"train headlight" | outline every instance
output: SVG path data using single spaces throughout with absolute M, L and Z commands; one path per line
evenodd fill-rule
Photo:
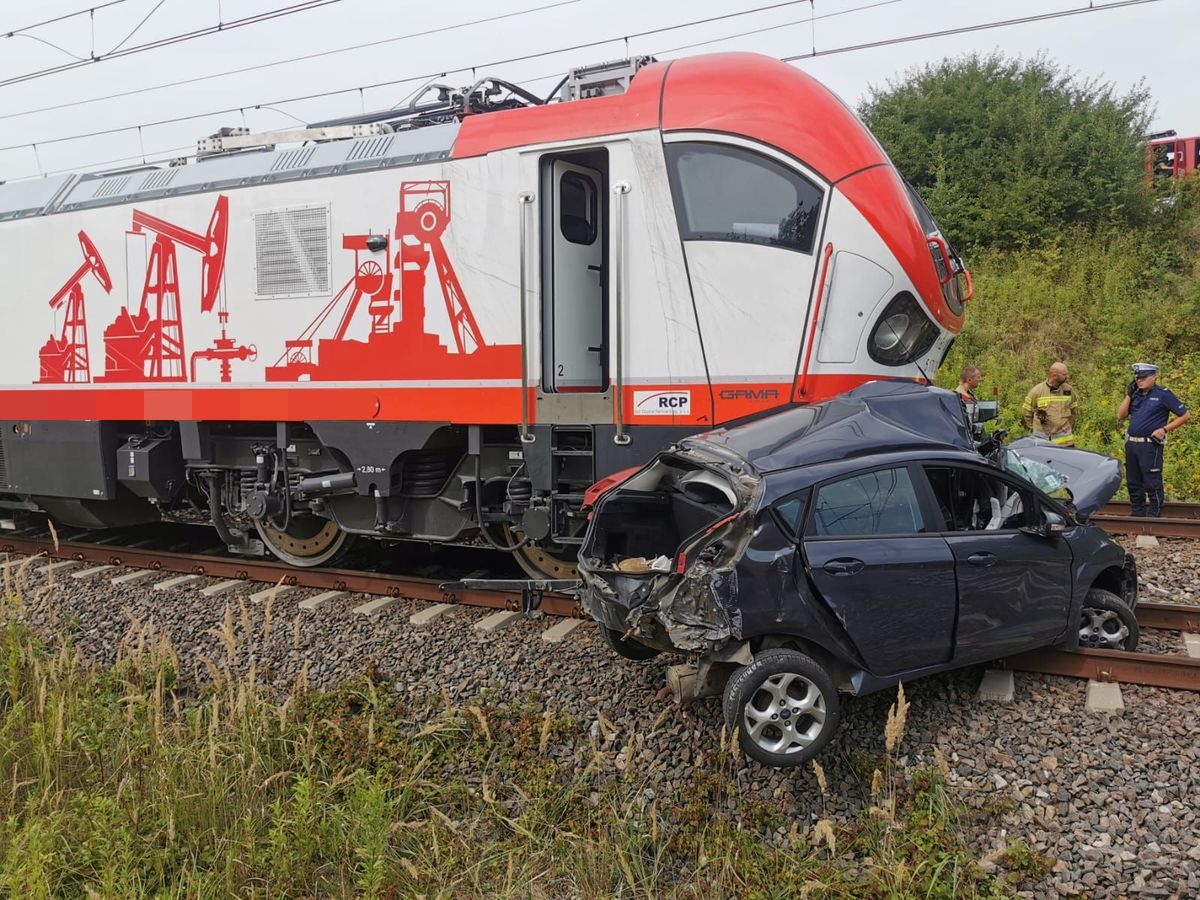
M 905 291 L 897 294 L 886 306 L 872 330 L 868 342 L 868 352 L 873 360 L 886 366 L 898 366 L 908 364 L 926 354 L 938 338 L 939 328 L 925 313 L 912 293 Z

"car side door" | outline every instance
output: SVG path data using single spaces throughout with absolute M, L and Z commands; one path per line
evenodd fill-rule
M 936 515 L 917 488 L 920 467 L 901 465 L 869 470 L 835 479 L 818 487 L 806 519 L 802 544 L 807 574 L 815 590 L 841 624 L 871 673 L 883 675 L 916 670 L 950 661 L 952 655 L 956 597 L 953 554 L 930 516 Z
M 1034 533 L 1043 506 L 1032 486 L 985 467 L 939 462 L 924 465 L 928 483 L 945 524 L 944 536 L 954 556 L 958 595 L 958 623 L 955 639 L 955 661 L 965 663 L 991 659 L 1052 643 L 1065 629 L 1071 599 L 1072 555 L 1068 541 L 1059 536 Z

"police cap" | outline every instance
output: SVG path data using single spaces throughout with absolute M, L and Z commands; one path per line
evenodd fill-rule
M 1134 376 L 1139 378 L 1145 376 L 1157 374 L 1158 368 L 1156 365 L 1147 363 L 1136 363 L 1131 366 Z

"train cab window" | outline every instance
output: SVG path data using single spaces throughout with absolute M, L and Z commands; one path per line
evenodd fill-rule
M 737 147 L 712 143 L 684 142 L 666 145 L 666 153 L 671 184 L 680 230 L 684 240 L 708 240 L 741 242 L 783 247 L 807 253 L 812 252 L 823 196 L 822 189 L 797 172 L 763 155 Z
M 559 188 L 560 194 L 560 229 L 564 238 L 571 243 L 590 246 L 596 240 L 597 200 L 595 184 L 588 177 L 573 171 L 567 171 L 561 176 Z
M 868 352 L 873 360 L 887 366 L 905 365 L 921 357 L 928 352 L 939 335 L 939 330 L 910 292 L 905 291 L 899 293 L 889 302 L 872 330 L 868 343 Z

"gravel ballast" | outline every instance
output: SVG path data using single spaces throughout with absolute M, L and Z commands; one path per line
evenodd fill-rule
M 555 644 L 539 637 L 555 620 L 527 620 L 487 635 L 473 627 L 492 611 L 458 606 L 424 626 L 411 625 L 408 618 L 430 604 L 402 599 L 373 617 L 353 612 L 372 598 L 351 593 L 308 611 L 298 605 L 322 591 L 300 588 L 256 605 L 247 598 L 264 587 L 258 583 L 206 598 L 199 589 L 219 583 L 214 577 L 168 591 L 151 590 L 152 581 L 112 586 L 107 577 L 78 579 L 52 572 L 53 583 L 26 569 L 25 618 L 52 641 L 67 638 L 91 660 L 111 664 L 121 642 L 133 632 L 161 630 L 170 636 L 185 671 L 204 679 L 204 662 L 225 659 L 219 633 L 228 615 L 239 638 L 239 659 L 285 691 L 303 677 L 311 687 L 326 688 L 368 672 L 388 680 L 397 691 L 415 698 L 444 695 L 451 704 L 533 698 L 557 714 L 574 716 L 589 727 L 614 771 L 632 761 L 660 796 L 682 786 L 699 759 L 716 750 L 721 738 L 718 700 L 677 709 L 665 688 L 665 668 L 683 659 L 665 655 L 641 664 L 612 656 L 589 621 Z M 1200 893 L 1200 831 L 1195 814 L 1200 788 L 1200 694 L 1123 685 L 1125 711 L 1117 714 L 1091 714 L 1084 709 L 1085 682 L 1017 672 L 1015 702 L 1003 705 L 975 699 L 982 668 L 974 667 L 906 684 L 911 707 L 903 747 L 910 765 L 933 765 L 934 746 L 949 760 L 951 785 L 968 806 L 979 810 L 977 848 L 983 859 L 1019 840 L 1056 861 L 1045 881 L 1033 886 L 1033 896 L 1194 896 Z M 809 825 L 822 813 L 842 821 L 854 818 L 868 800 L 871 774 L 883 753 L 883 727 L 894 692 L 844 699 L 842 729 L 821 757 L 831 788 L 823 804 L 810 771 L 776 771 L 747 762 L 739 777 L 744 789 Z M 1200 542 L 1164 540 L 1158 548 L 1137 551 L 1143 599 L 1200 604 Z M 1154 652 L 1183 653 L 1179 634 L 1146 629 L 1142 649 Z M 589 745 L 552 748 L 565 765 L 592 758 Z

